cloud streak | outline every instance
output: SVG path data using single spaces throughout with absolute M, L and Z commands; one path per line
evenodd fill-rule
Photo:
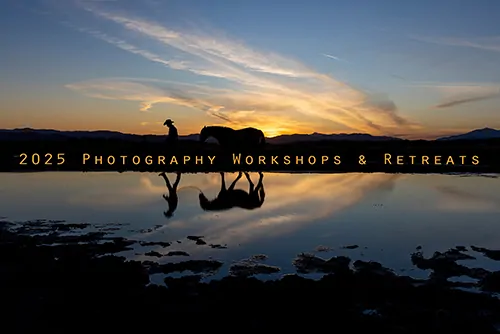
M 322 53 L 321 55 L 327 58 L 328 58 L 338 61 L 350 63 L 347 60 L 340 58 L 336 56 L 330 54 Z
M 439 104 L 435 107 L 440 108 L 447 108 L 463 104 L 474 102 L 482 101 L 486 100 L 500 97 L 500 93 L 496 93 L 488 95 L 473 97 L 469 97 L 458 99 L 451 101 Z
M 138 102 L 141 111 L 148 111 L 158 103 L 170 103 L 201 110 L 225 123 L 244 126 L 255 126 L 264 118 L 285 121 L 281 127 L 288 128 L 295 126 L 293 119 L 298 117 L 313 119 L 317 122 L 328 121 L 341 130 L 351 130 L 377 134 L 398 131 L 404 128 L 409 130 L 419 128 L 418 124 L 412 122 L 399 114 L 395 104 L 391 101 L 378 101 L 374 104 L 371 96 L 331 77 L 316 71 L 295 60 L 270 52 L 259 52 L 237 41 L 229 39 L 221 34 L 215 35 L 198 31 L 188 32 L 174 30 L 153 22 L 122 13 L 118 14 L 84 4 L 83 8 L 97 17 L 116 24 L 131 36 L 141 36 L 141 42 L 147 41 L 163 48 L 161 53 L 138 47 L 128 40 L 115 38 L 104 32 L 93 29 L 78 29 L 117 47 L 172 69 L 221 80 L 232 88 L 221 90 L 209 86 L 186 89 L 185 84 L 159 88 L 157 84 L 150 82 L 132 83 L 118 80 L 82 82 L 71 84 L 66 87 L 96 98 L 104 98 Z M 269 127 L 268 131 L 278 131 Z
M 325 57 L 330 58 L 335 60 L 340 61 L 341 59 L 335 56 L 327 54 L 320 54 L 323 55 Z
M 418 41 L 441 45 L 460 47 L 465 47 L 479 49 L 483 50 L 496 52 L 500 52 L 500 36 L 488 37 L 468 38 L 446 37 L 434 37 L 416 36 L 410 37 Z
M 442 101 L 433 107 L 440 109 L 443 109 L 458 106 L 464 104 L 466 104 L 488 100 L 496 98 L 500 98 L 500 87 L 498 84 L 484 83 L 452 83 L 442 84 L 430 83 L 426 84 L 422 84 L 412 85 L 412 87 L 418 87 L 431 89 L 439 93 L 442 97 Z

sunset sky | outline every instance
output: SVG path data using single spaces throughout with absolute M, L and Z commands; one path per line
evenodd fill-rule
M 163 120 L 173 118 L 181 134 L 197 133 L 203 125 L 225 125 L 237 128 L 252 126 L 260 128 L 269 136 L 290 133 L 320 133 L 360 132 L 414 138 L 430 138 L 485 127 L 500 128 L 500 1 L 484 0 L 457 1 L 453 0 L 315 0 L 303 1 L 265 0 L 2 0 L 0 15 L 1 42 L 0 61 L 0 128 L 30 127 L 69 130 L 110 130 L 133 133 L 164 133 Z

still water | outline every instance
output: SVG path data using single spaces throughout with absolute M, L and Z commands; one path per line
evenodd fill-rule
M 339 174 L 302 174 L 264 173 L 262 181 L 263 192 L 256 192 L 253 201 L 232 193 L 216 205 L 201 207 L 199 195 L 201 191 L 209 201 L 217 196 L 221 188 L 221 174 L 182 174 L 177 189 L 178 205 L 172 216 L 167 218 L 168 204 L 162 195 L 169 194 L 164 178 L 156 174 L 144 173 L 38 173 L 0 174 L 0 216 L 11 221 L 46 219 L 97 224 L 116 223 L 125 224 L 113 233 L 136 240 L 174 242 L 168 249 L 189 252 L 189 257 L 165 257 L 160 259 L 148 257 L 143 253 L 153 250 L 166 253 L 160 246 L 141 247 L 123 254 L 131 259 L 163 262 L 213 258 L 229 264 L 257 254 L 268 255 L 266 263 L 282 268 L 281 274 L 296 272 L 291 261 L 301 252 L 318 252 L 318 246 L 331 247 L 329 251 L 316 254 L 325 258 L 337 255 L 344 255 L 357 259 L 377 261 L 395 270 L 417 277 L 427 276 L 411 266 L 410 255 L 418 245 L 422 247 L 426 256 L 459 245 L 468 246 L 472 245 L 496 249 L 500 247 L 500 178 L 464 175 Z M 500 270 L 498 263 L 479 257 L 474 265 L 493 270 Z M 244 174 L 234 188 L 249 191 L 249 183 Z M 201 246 L 185 238 L 190 235 L 203 236 L 207 244 Z M 236 202 L 253 209 L 233 208 L 217 210 Z M 225 173 L 226 187 L 237 177 L 237 173 Z M 258 173 L 250 173 L 251 180 L 257 186 L 259 178 Z M 210 244 L 227 245 L 225 249 L 211 248 Z M 175 182 L 176 174 L 168 174 L 171 184 Z M 342 246 L 359 245 L 354 250 Z

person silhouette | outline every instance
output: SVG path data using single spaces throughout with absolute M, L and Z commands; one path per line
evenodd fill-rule
M 163 172 L 159 174 L 159 176 L 163 177 L 164 180 L 166 184 L 166 186 L 168 190 L 168 195 L 164 194 L 163 197 L 168 204 L 168 210 L 164 211 L 164 215 L 166 218 L 170 218 L 174 215 L 173 214 L 177 208 L 178 204 L 178 201 L 177 188 L 181 178 L 181 173 L 179 172 L 176 173 L 176 179 L 173 185 L 171 185 L 169 180 L 165 172 Z
M 178 132 L 177 128 L 172 124 L 174 123 L 171 119 L 167 119 L 164 123 L 163 125 L 168 127 L 169 130 L 167 138 L 167 142 L 171 144 L 173 144 L 177 142 L 178 140 Z

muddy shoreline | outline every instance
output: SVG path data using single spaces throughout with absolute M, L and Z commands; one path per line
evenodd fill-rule
M 149 261 L 129 261 L 117 254 L 131 248 L 137 241 L 112 236 L 104 231 L 75 234 L 67 233 L 83 229 L 86 225 L 52 221 L 38 221 L 17 225 L 3 220 L 0 224 L 0 288 L 5 307 L 3 314 L 4 324 L 14 332 L 28 332 L 46 329 L 66 332 L 78 329 L 94 330 L 109 325 L 115 330 L 129 332 L 132 325 L 138 325 L 143 330 L 158 330 L 163 327 L 210 330 L 273 329 L 294 329 L 298 326 L 310 330 L 345 330 L 383 330 L 387 333 L 437 332 L 442 333 L 495 333 L 500 320 L 500 301 L 494 294 L 500 292 L 500 272 L 468 267 L 458 262 L 482 254 L 492 260 L 500 261 L 500 252 L 475 246 L 458 246 L 445 252 L 436 252 L 430 257 L 425 257 L 420 249 L 409 255 L 413 264 L 419 269 L 432 271 L 430 277 L 424 280 L 399 275 L 375 262 L 354 260 L 344 256 L 322 258 L 312 254 L 298 254 L 294 261 L 297 274 L 283 276 L 280 280 L 261 281 L 251 277 L 256 274 L 277 273 L 280 269 L 261 261 L 264 255 L 257 255 L 249 262 L 232 265 L 229 277 L 204 283 L 203 277 L 220 269 L 223 263 L 216 260 L 187 260 L 159 264 L 152 255 Z M 150 274 L 165 273 L 186 273 L 182 278 L 165 277 L 165 286 L 150 284 Z M 302 278 L 301 273 L 324 273 L 323 279 L 315 280 Z M 459 283 L 449 279 L 458 276 L 470 277 L 475 282 Z M 474 288 L 480 292 L 463 292 L 462 288 Z M 192 241 L 199 242 L 200 238 L 192 235 Z

